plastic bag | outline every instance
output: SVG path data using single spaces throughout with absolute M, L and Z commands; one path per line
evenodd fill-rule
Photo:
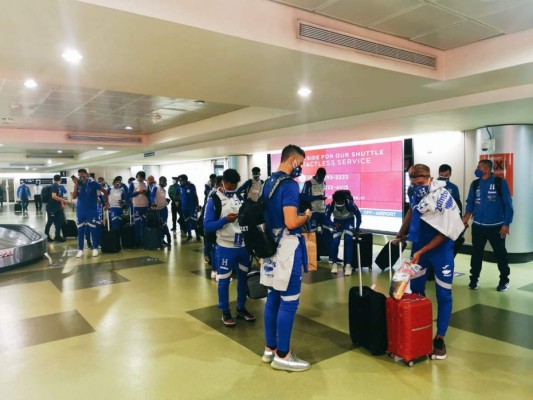
M 411 277 L 421 270 L 421 266 L 416 264 L 412 264 L 408 261 L 404 261 L 402 265 L 397 269 L 392 278 L 389 292 L 390 296 L 397 300 L 401 300 L 406 290 Z

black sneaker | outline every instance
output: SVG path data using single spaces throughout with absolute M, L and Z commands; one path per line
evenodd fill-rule
M 507 291 L 510 287 L 510 283 L 508 282 L 504 283 L 500 282 L 496 289 L 499 292 L 503 292 Z
M 471 280 L 468 286 L 470 290 L 477 290 L 479 287 L 477 281 L 475 281 Z
M 442 360 L 446 359 L 446 348 L 445 343 L 443 338 L 439 338 L 435 337 L 433 341 L 433 353 L 431 358 L 433 359 Z
M 241 309 L 237 309 L 236 312 L 236 316 L 238 319 L 242 319 L 248 322 L 254 322 L 256 318 L 254 318 L 256 317 L 245 309 L 247 308 L 243 308 Z
M 61 237 L 57 237 L 59 238 L 55 238 L 54 241 L 57 242 L 65 242 L 65 239 Z
M 48 235 L 45 237 L 47 237 L 47 241 L 49 242 L 53 242 L 55 240 L 53 239 Z
M 228 327 L 232 327 L 236 325 L 236 323 L 232 316 L 230 311 L 226 311 L 222 313 L 222 317 L 221 319 L 224 325 Z

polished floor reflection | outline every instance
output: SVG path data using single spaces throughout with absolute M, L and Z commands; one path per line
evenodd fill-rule
M 201 243 L 182 244 L 178 233 L 172 247 L 161 251 L 125 250 L 119 253 L 75 259 L 76 243 L 75 239 L 48 245 L 52 264 L 45 259 L 25 267 L 0 274 L 0 399 L 220 399 L 226 397 L 237 399 L 286 399 L 299 398 L 322 399 L 406 399 L 415 397 L 437 399 L 530 399 L 533 392 L 533 263 L 512 265 L 511 289 L 504 293 L 495 292 L 499 272 L 494 264 L 485 263 L 478 291 L 467 290 L 469 256 L 457 255 L 454 285 L 454 312 L 447 338 L 448 359 L 441 361 L 425 360 L 410 368 L 385 356 L 373 357 L 364 350 L 353 348 L 348 335 L 348 289 L 358 283 L 357 276 L 331 275 L 327 264 L 319 264 L 319 271 L 304 276 L 300 306 L 295 323 L 292 345 L 299 356 L 312 362 L 312 369 L 303 373 L 277 372 L 261 361 L 263 300 L 248 300 L 247 307 L 258 317 L 255 323 L 238 322 L 235 328 L 227 328 L 222 325 L 217 304 L 216 282 L 210 278 L 210 269 L 204 264 Z M 41 231 L 45 222 L 44 214 L 35 214 L 31 207 L 28 216 L 15 215 L 11 207 L 4 206 L 0 213 L 1 223 L 26 223 Z M 375 281 L 377 291 L 388 291 L 388 273 L 364 270 L 365 285 Z M 234 309 L 236 281 L 231 283 L 230 295 Z M 430 283 L 427 295 L 434 301 L 434 287 Z M 374 246 L 375 256 L 381 246 Z

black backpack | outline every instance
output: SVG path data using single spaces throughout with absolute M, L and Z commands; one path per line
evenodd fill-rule
M 198 219 L 197 228 L 198 234 L 204 237 L 204 242 L 208 244 L 212 244 L 216 243 L 216 231 L 212 232 L 205 232 L 204 227 L 204 222 L 205 212 L 207 204 L 207 200 L 202 207 L 201 213 Z M 215 217 L 218 221 L 221 215 L 222 204 L 220 198 L 214 191 L 209 197 L 209 198 L 213 199 L 215 210 Z
M 239 215 L 238 219 L 240 228 L 244 239 L 245 246 L 252 256 L 259 258 L 267 258 L 272 256 L 276 253 L 278 244 L 276 241 L 270 228 L 267 227 L 264 217 L 264 212 L 269 200 L 283 181 L 289 179 L 293 179 L 289 176 L 282 176 L 275 181 L 271 190 L 266 200 L 262 194 L 257 201 L 247 198 L 239 210 Z
M 43 187 L 41 193 L 41 199 L 43 203 L 48 203 L 52 198 L 52 186 L 50 185 Z

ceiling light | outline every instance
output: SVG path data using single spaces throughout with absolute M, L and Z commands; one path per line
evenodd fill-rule
M 306 87 L 303 87 L 299 89 L 298 92 L 297 92 L 300 97 L 309 97 L 309 96 L 312 92 L 312 90 Z
M 32 89 L 38 86 L 36 81 L 33 79 L 27 79 L 24 83 L 24 87 Z
M 32 168 L 32 171 L 35 171 L 36 169 L 37 168 Z
M 128 125 L 127 127 L 126 125 L 124 129 L 129 130 L 133 130 L 133 127 Z
M 29 166 L 25 166 L 25 170 L 29 170 Z
M 200 105 L 205 104 L 205 101 L 201 100 L 196 100 L 193 102 Z
M 62 150 L 57 150 L 57 153 L 62 153 Z
M 83 57 L 78 51 L 73 49 L 65 50 L 62 54 L 62 56 L 67 62 L 75 64 L 75 63 L 79 63 Z
M 102 150 L 105 148 L 103 147 L 99 146 L 101 147 L 97 147 L 97 150 Z
M 4 145 L 5 144 L 0 144 L 0 147 L 3 147 Z
M 52 164 L 52 160 L 50 159 L 49 158 L 47 162 L 49 165 Z

